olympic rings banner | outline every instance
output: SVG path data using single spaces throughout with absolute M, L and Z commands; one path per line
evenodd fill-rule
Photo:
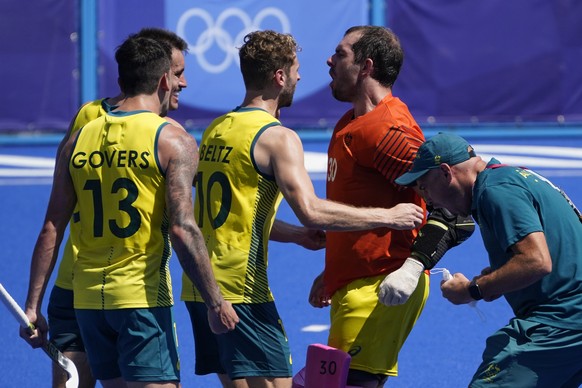
M 349 106 L 332 99 L 328 85 L 330 80 L 326 62 L 348 27 L 370 23 L 370 3 L 379 8 L 380 3 L 367 0 L 98 0 L 95 13 L 83 13 L 86 21 L 97 20 L 97 35 L 81 41 L 80 5 L 85 1 L 55 0 L 30 0 L 22 2 L 0 0 L 0 80 L 4 88 L 0 105 L 0 133 L 64 131 L 82 101 L 80 92 L 90 90 L 89 96 L 106 97 L 118 94 L 115 48 L 129 35 L 147 26 L 163 27 L 179 33 L 190 45 L 185 67 L 188 86 L 180 96 L 180 109 L 171 115 L 190 129 L 204 129 L 213 118 L 233 108 L 242 101 L 244 90 L 236 53 L 244 35 L 254 29 L 272 29 L 293 34 L 302 48 L 299 54 L 301 77 L 292 106 L 281 111 L 282 122 L 293 128 L 331 128 Z M 421 126 L 514 123 L 518 125 L 538 124 L 579 125 L 582 121 L 582 0 L 458 0 L 449 2 L 421 0 L 384 0 L 384 22 L 398 34 L 405 52 L 403 68 L 394 88 L 394 94 L 404 100 Z M 98 58 L 98 74 L 82 74 L 81 60 L 94 57 Z M 96 76 L 98 90 L 91 84 Z M 80 42 L 91 42 L 83 49 Z M 91 51 L 94 42 L 98 52 Z
M 228 1 L 204 0 L 157 1 L 129 0 L 107 0 L 100 3 L 101 10 L 100 27 L 102 35 L 99 54 L 101 59 L 100 96 L 112 95 L 117 92 L 117 70 L 114 59 L 114 50 L 127 35 L 147 26 L 157 26 L 166 28 L 175 32 L 189 43 L 189 52 L 186 56 L 186 78 L 189 86 L 180 93 L 180 108 L 171 115 L 190 129 L 205 127 L 217 116 L 233 109 L 243 101 L 244 87 L 238 61 L 238 50 L 246 34 L 252 31 L 269 29 L 293 35 L 302 49 L 298 54 L 301 78 L 296 89 L 293 106 L 282 111 L 282 119 L 285 124 L 294 126 L 325 127 L 333 126 L 335 122 L 348 107 L 335 101 L 331 96 L 329 85 L 330 79 L 326 62 L 349 27 L 368 23 L 368 0 L 320 0 L 316 1 L 250 0 Z

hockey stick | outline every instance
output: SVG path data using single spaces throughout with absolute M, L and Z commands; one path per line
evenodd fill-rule
M 66 388 L 78 388 L 79 382 L 78 372 L 74 363 L 62 354 L 52 342 L 48 342 L 43 348 L 46 354 L 68 374 L 68 378 L 66 384 Z M 29 320 L 24 312 L 12 297 L 6 290 L 0 282 L 0 298 L 4 304 L 23 328 L 28 328 L 32 330 L 36 329 L 34 326 Z

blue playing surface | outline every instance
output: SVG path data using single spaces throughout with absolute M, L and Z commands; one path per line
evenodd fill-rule
M 399 377 L 389 379 L 389 387 L 465 387 L 479 363 L 486 337 L 507 322 L 513 314 L 502 298 L 490 303 L 479 302 L 476 308 L 465 306 L 454 306 L 442 298 L 439 288 L 440 275 L 433 275 L 431 286 L 431 294 L 423 313 L 401 352 L 399 364 Z M 2 259 L 0 266 L 0 281 L 19 303 L 23 306 L 28 282 L 30 257 L 42 223 L 51 188 L 52 161 L 56 149 L 55 145 L 0 145 L 0 213 L 3 218 L 0 228 Z M 328 309 L 314 309 L 306 302 L 313 278 L 323 269 L 324 251 L 312 252 L 290 244 L 270 243 L 269 270 L 270 283 L 291 345 L 294 373 L 304 365 L 307 346 L 312 343 L 327 343 Z M 582 137 L 549 137 L 533 137 L 529 139 L 504 137 L 481 139 L 469 139 L 478 153 L 486 158 L 494 155 L 504 163 L 526 166 L 540 172 L 566 191 L 575 203 L 582 204 L 581 178 L 582 174 Z M 50 362 L 41 350 L 32 350 L 19 336 L 17 322 L 0 305 L 0 387 L 50 387 Z M 176 303 L 175 312 L 178 328 L 183 387 L 220 387 L 216 376 L 194 376 L 193 340 L 187 312 L 179 297 L 181 272 L 177 258 L 172 258 L 171 265 Z M 489 264 L 478 231 L 468 241 L 448 252 L 439 265 L 446 267 L 452 272 L 463 272 L 469 279 Z M 323 197 L 325 193 L 325 142 L 305 142 L 307 158 L 317 194 Z M 280 208 L 278 217 L 289 222 L 298 223 L 285 201 Z

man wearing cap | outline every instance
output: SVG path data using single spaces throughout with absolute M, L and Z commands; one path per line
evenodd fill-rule
M 488 338 L 482 361 L 471 382 L 469 387 L 579 387 L 582 382 L 582 226 L 580 213 L 565 194 L 545 178 L 526 168 L 504 165 L 494 158 L 487 162 L 477 156 L 466 140 L 453 134 L 440 133 L 425 142 L 419 149 L 411 170 L 396 180 L 400 185 L 417 185 L 429 205 L 446 208 L 455 215 L 472 216 L 478 224 L 491 265 L 470 281 L 464 274 L 456 273 L 452 279 L 441 284 L 442 295 L 454 304 L 465 304 L 477 300 L 492 301 L 503 295 L 513 309 L 515 316 L 510 322 Z

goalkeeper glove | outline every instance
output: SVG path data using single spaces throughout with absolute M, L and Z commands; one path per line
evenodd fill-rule
M 423 265 L 418 261 L 412 258 L 407 258 L 401 267 L 397 270 L 387 275 L 380 285 L 379 287 L 378 298 L 384 305 L 389 306 L 399 305 L 405 303 L 416 288 L 420 277 L 424 269 Z
M 432 211 L 428 217 L 427 222 L 421 229 L 413 244 L 411 255 L 399 269 L 387 275 L 380 285 L 378 295 L 379 301 L 388 306 L 401 305 L 407 301 L 416 288 L 420 277 L 424 270 L 433 268 L 446 252 L 450 248 L 455 246 L 466 240 L 473 233 L 475 226 L 471 218 L 457 217 L 444 209 L 437 209 Z

